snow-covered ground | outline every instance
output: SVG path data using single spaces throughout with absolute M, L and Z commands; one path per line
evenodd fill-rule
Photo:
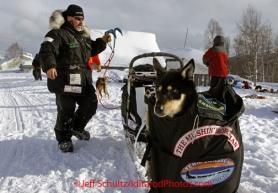
M 47 90 L 45 73 L 42 81 L 35 81 L 31 73 L 22 73 L 17 70 L 9 71 L 0 71 L 0 192 L 27 193 L 33 192 L 44 193 L 92 192 L 119 193 L 137 193 L 146 192 L 147 188 L 133 187 L 131 183 L 144 179 L 142 175 L 143 168 L 139 168 L 139 160 L 133 160 L 126 145 L 121 119 L 120 104 L 123 83 L 109 82 L 110 100 L 101 100 L 105 107 L 99 104 L 97 112 L 86 128 L 91 134 L 91 141 L 80 141 L 73 137 L 74 153 L 63 153 L 58 149 L 53 129 L 56 118 L 55 96 Z M 243 97 L 246 110 L 239 120 L 243 137 L 245 157 L 239 193 L 278 193 L 278 114 L 271 112 L 278 109 L 278 94 L 273 93 L 258 93 L 253 90 L 235 89 L 238 94 Z M 115 79 L 124 76 L 124 72 L 111 71 L 107 74 Z M 278 83 L 259 83 L 265 88 L 278 89 Z M 266 99 L 250 99 L 243 96 L 255 94 L 266 96 Z M 105 187 L 109 182 L 121 184 L 129 187 Z M 204 91 L 209 87 L 198 87 L 198 91 Z M 94 77 L 101 76 L 94 71 Z M 107 108 L 117 108 L 112 110 Z

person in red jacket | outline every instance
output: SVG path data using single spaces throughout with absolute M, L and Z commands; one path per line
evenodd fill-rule
M 91 56 L 88 62 L 88 65 L 92 72 L 93 68 L 93 64 L 95 63 L 96 64 L 98 69 L 97 72 L 100 72 L 101 70 L 101 63 L 99 57 L 98 53 L 97 55 L 96 55 L 92 57 Z
M 211 75 L 211 81 L 210 86 L 209 93 L 214 94 L 216 93 L 218 89 L 222 87 L 225 83 L 225 79 L 228 75 L 228 55 L 226 50 L 224 46 L 224 37 L 219 35 L 218 35 L 214 38 L 213 43 L 214 41 L 213 47 L 209 48 L 205 53 L 203 56 L 203 62 L 207 67 L 208 65 L 208 73 L 210 77 Z
M 251 89 L 253 88 L 249 85 L 248 81 L 243 81 L 244 85 L 243 84 L 242 88 L 247 89 Z

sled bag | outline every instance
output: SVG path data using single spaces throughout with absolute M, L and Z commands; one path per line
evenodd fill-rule
M 198 100 L 196 106 L 196 113 L 190 115 L 186 114 L 175 118 L 162 118 L 155 116 L 154 111 L 155 97 L 145 98 L 145 101 L 148 105 L 149 114 L 150 136 L 148 136 L 151 146 L 151 169 L 152 187 L 150 192 L 169 193 L 173 192 L 178 193 L 184 192 L 189 193 L 220 193 L 218 192 L 232 193 L 237 191 L 240 181 L 243 162 L 243 149 L 242 138 L 238 118 L 244 111 L 243 101 L 234 91 L 231 86 L 225 86 L 218 96 L 213 97 L 206 93 L 198 93 Z

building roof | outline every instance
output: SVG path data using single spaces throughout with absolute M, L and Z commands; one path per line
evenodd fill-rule
M 157 43 L 155 34 L 151 33 L 144 32 L 126 31 L 122 31 L 122 35 L 116 30 L 116 39 L 115 44 L 114 55 L 109 66 L 114 67 L 124 67 L 128 68 L 130 63 L 133 58 L 139 55 L 147 53 L 156 52 L 160 52 L 160 50 Z M 112 52 L 109 46 L 107 44 L 107 48 L 101 53 L 99 55 L 102 66 L 108 60 Z M 94 40 L 103 36 L 106 30 L 92 30 L 92 39 Z M 152 57 L 148 57 L 140 59 L 134 62 L 133 66 L 141 64 L 152 63 Z M 161 63 L 161 64 L 165 65 L 165 61 L 162 57 L 158 57 L 158 59 Z M 113 48 L 113 43 L 114 39 L 111 33 L 112 39 L 111 44 Z

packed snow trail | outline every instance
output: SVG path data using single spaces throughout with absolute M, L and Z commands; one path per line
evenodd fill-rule
M 132 184 L 127 182 L 134 182 L 139 179 L 138 173 L 135 165 L 129 153 L 123 133 L 120 109 L 116 110 L 108 110 L 99 105 L 96 114 L 88 124 L 86 128 L 91 134 L 91 139 L 88 141 L 80 141 L 73 136 L 74 153 L 62 153 L 58 148 L 53 129 L 56 118 L 56 108 L 54 95 L 47 90 L 45 76 L 43 76 L 43 81 L 35 81 L 31 74 L 21 73 L 1 74 L 0 89 L 0 153 L 1 157 L 0 170 L 0 192 L 27 192 L 92 192 L 146 192 L 147 188 L 134 188 Z M 108 106 L 120 106 L 120 95 L 119 95 L 122 84 L 110 83 L 116 85 L 111 87 L 109 91 L 112 96 L 110 101 L 102 101 Z M 104 187 L 106 186 L 127 186 L 125 187 Z
M 140 181 L 144 176 L 144 168 L 139 166 L 140 160 L 133 160 L 127 147 L 123 129 L 120 108 L 116 110 L 107 110 L 99 104 L 96 115 L 90 121 L 85 129 L 90 132 L 92 138 L 88 141 L 80 141 L 73 137 L 74 153 L 62 153 L 58 148 L 53 129 L 57 115 L 54 95 L 47 90 L 45 73 L 42 81 L 35 81 L 31 73 L 22 73 L 18 70 L 12 71 L 0 71 L 0 193 L 28 193 L 32 192 L 47 193 L 87 192 L 98 193 L 146 193 L 148 189 L 133 186 L 132 182 Z M 278 193 L 278 116 L 271 111 L 278 111 L 278 93 L 259 93 L 249 89 L 234 89 L 244 99 L 245 111 L 239 120 L 243 137 L 244 149 L 244 161 L 239 193 Z M 109 82 L 110 101 L 104 98 L 102 101 L 106 107 L 118 107 L 121 103 L 121 89 L 124 83 Z M 264 88 L 278 90 L 278 83 L 260 83 Z M 118 75 L 122 77 L 123 71 L 114 71 L 108 74 L 115 81 Z M 252 94 L 263 95 L 267 99 L 252 99 L 244 97 Z M 117 187 L 104 187 L 106 182 L 114 183 Z M 209 87 L 197 87 L 198 91 L 204 91 Z M 96 78 L 102 74 L 94 74 L 92 77 Z M 120 183 L 129 187 L 119 187 Z

